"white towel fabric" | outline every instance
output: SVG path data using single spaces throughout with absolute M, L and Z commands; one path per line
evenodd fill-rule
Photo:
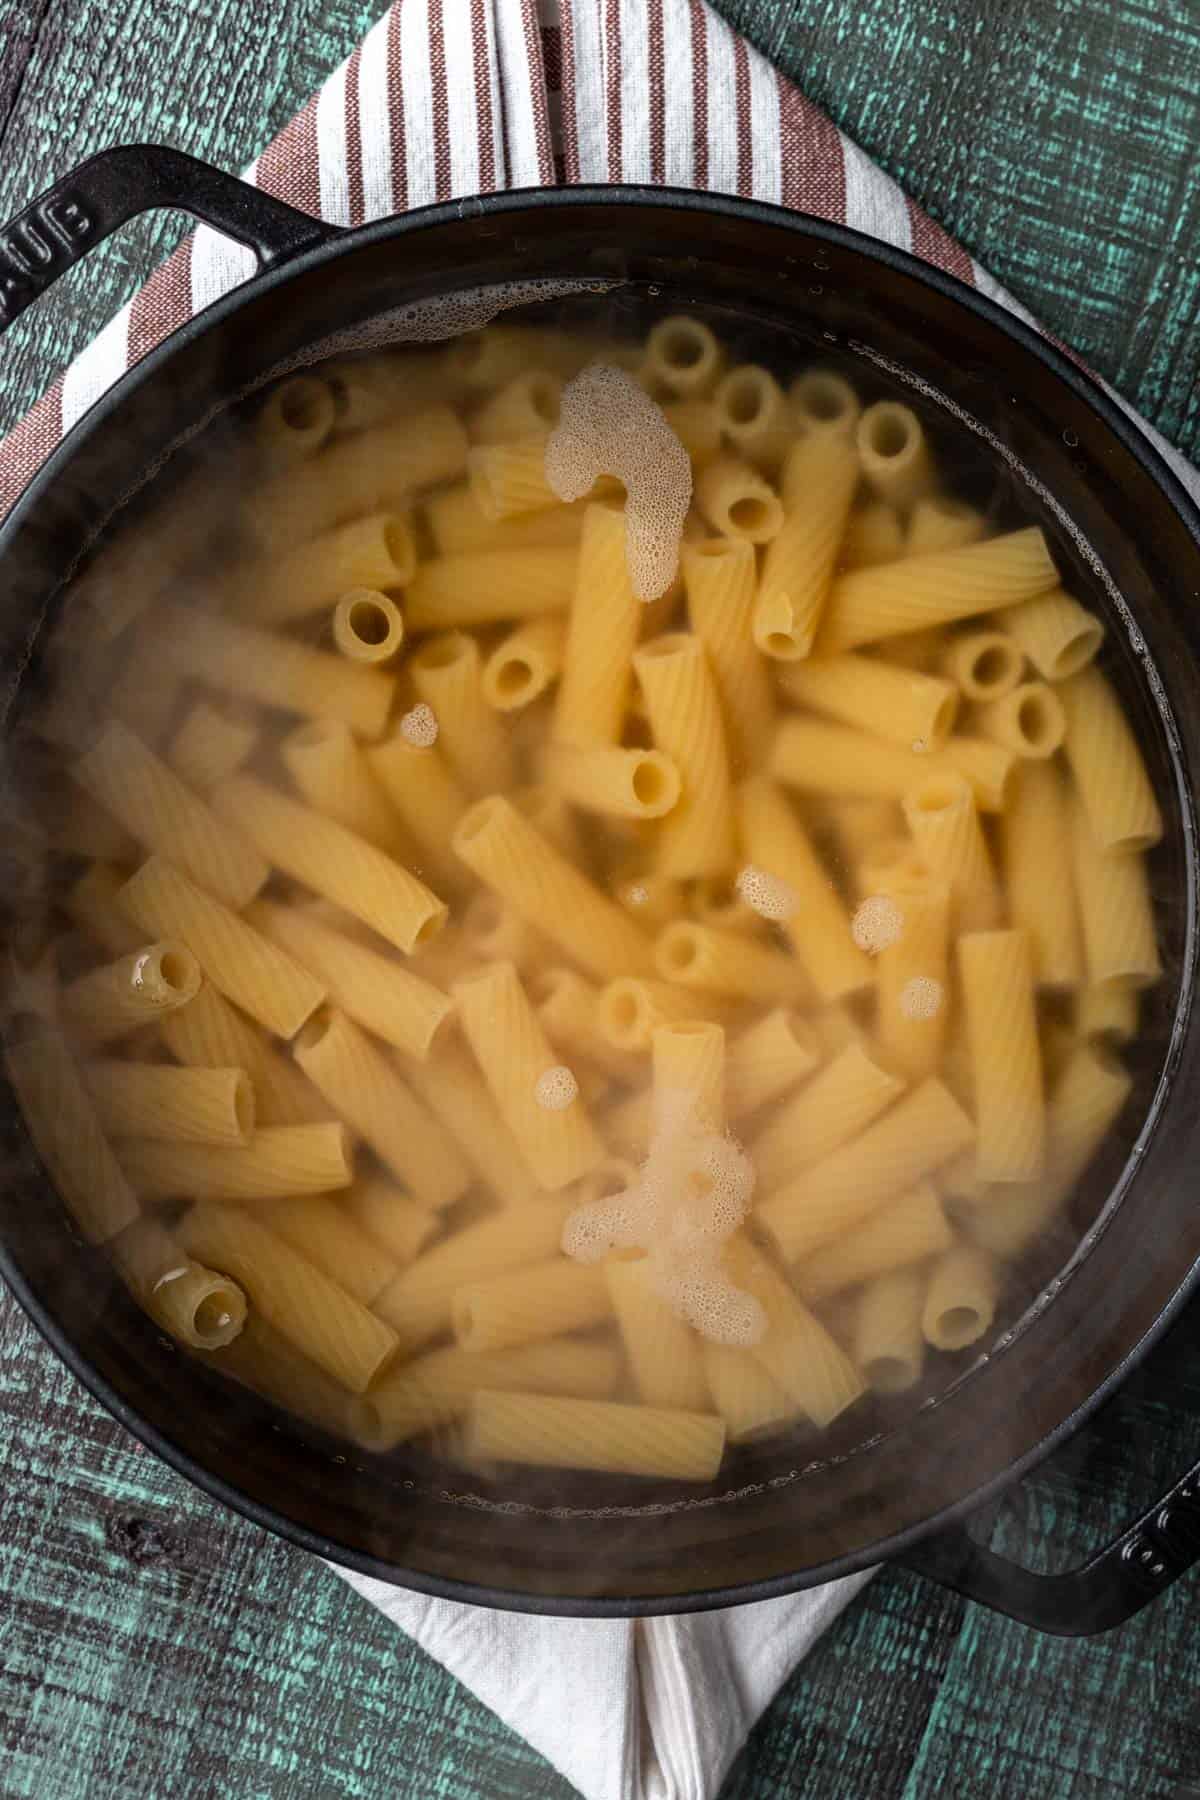
M 804 1593 L 717 1612 L 631 1621 L 548 1618 L 497 1612 L 430 1598 L 339 1568 L 341 1575 L 529 1742 L 588 1800 L 712 1800 L 755 1721 L 816 1641 L 871 1576 L 867 1572 Z

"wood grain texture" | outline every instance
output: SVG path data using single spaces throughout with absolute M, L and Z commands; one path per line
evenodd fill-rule
M 6 1294 L 0 1298 L 0 1800 L 569 1800 L 572 1790 L 519 1740 L 320 1564 L 218 1508 L 139 1448 L 58 1364 Z M 724 0 L 724 11 L 1025 300 L 1187 449 L 1199 448 L 1196 237 L 1200 210 L 1200 13 L 1175 0 Z M 1200 1640 L 1194 1629 L 1197 1583 L 1187 1580 L 1125 1630 L 1085 1644 L 1041 1639 L 900 1572 L 881 1574 L 782 1691 L 732 1771 L 722 1800 L 1166 1800 L 1178 1780 L 1200 1780 Z M 0 218 L 86 154 L 120 139 L 158 139 L 240 168 L 362 34 L 378 7 L 349 0 L 207 0 L 0 0 Z M 1111 1408 L 1004 1505 L 992 1541 L 1049 1568 L 1084 1554 L 1196 1455 L 1200 1386 L 1200 1322 L 1188 1322 Z M 165 252 L 180 222 L 138 221 L 24 317 L 3 343 L 0 428 L 10 425 Z

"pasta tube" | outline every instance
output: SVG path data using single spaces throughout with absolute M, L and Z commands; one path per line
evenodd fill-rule
M 911 408 L 893 401 L 878 401 L 864 410 L 857 422 L 854 443 L 862 473 L 868 485 L 878 498 L 902 509 L 910 508 L 933 484 L 935 477 L 933 463 L 920 419 Z
M 1066 726 L 1064 711 L 1054 690 L 1042 683 L 1028 682 L 1020 685 L 1002 698 L 991 700 L 975 709 L 974 722 L 980 734 L 1001 744 L 1023 758 L 1045 759 L 1053 755 L 1064 741 Z
M 944 748 L 958 710 L 958 692 L 950 681 L 897 668 L 862 654 L 850 653 L 827 658 L 812 658 L 784 671 L 780 688 L 796 704 L 830 716 L 921 754 Z
M 454 1142 L 413 1095 L 392 1063 L 346 1015 L 327 1008 L 319 1013 L 299 1032 L 293 1048 L 297 1063 L 326 1099 L 332 1110 L 366 1141 L 387 1168 L 428 1206 L 438 1210 L 454 1202 L 471 1183 L 471 1171 Z
M 476 445 L 500 444 L 540 433 L 544 434 L 558 422 L 563 382 L 555 372 L 545 369 L 529 369 L 516 374 L 484 402 L 472 415 L 469 428 L 472 443 Z
M 415 844 L 421 859 L 420 868 L 431 881 L 444 885 L 462 877 L 450 846 L 453 834 L 470 801 L 436 745 L 415 745 L 399 733 L 365 750 L 368 766 Z
M 240 1208 L 196 1205 L 183 1216 L 178 1229 L 181 1244 L 189 1254 L 236 1280 L 264 1321 L 349 1391 L 362 1394 L 394 1358 L 398 1347 L 397 1334 L 295 1250 Z
M 452 1422 L 467 1412 L 478 1390 L 528 1392 L 600 1399 L 612 1394 L 619 1375 L 619 1358 L 612 1348 L 563 1339 L 491 1352 L 471 1352 L 455 1346 L 435 1350 L 386 1376 L 353 1409 L 353 1434 L 371 1450 L 382 1452 L 418 1434 Z
M 93 970 L 61 989 L 59 1008 L 64 1025 L 79 1043 L 92 1048 L 127 1034 L 186 1004 L 197 993 L 202 979 L 196 957 L 181 943 L 166 941 L 151 944 L 116 961 Z
M 397 1264 L 374 1239 L 360 1230 L 339 1200 L 322 1195 L 294 1196 L 256 1208 L 255 1218 L 364 1305 L 368 1306 L 397 1275 Z
M 139 948 L 143 941 L 142 933 L 119 906 L 117 899 L 128 874 L 104 862 L 93 862 L 72 886 L 64 900 L 64 909 L 75 925 L 111 957 L 119 958 Z
M 874 501 L 859 506 L 851 512 L 846 522 L 839 558 L 840 572 L 878 567 L 898 560 L 905 552 L 905 532 L 898 512 L 886 502 Z
M 726 738 L 734 769 L 747 773 L 763 761 L 770 743 L 774 709 L 768 670 L 752 636 L 757 580 L 754 546 L 740 540 L 709 538 L 682 548 L 681 559 L 690 625 L 705 647 L 719 693 Z
M 927 1279 L 923 1270 L 909 1266 L 880 1275 L 865 1285 L 858 1298 L 853 1329 L 853 1357 L 869 1386 L 877 1392 L 889 1396 L 912 1388 L 920 1378 L 924 1357 L 922 1322 Z
M 958 931 L 985 931 L 999 923 L 1000 897 L 990 853 L 982 833 L 970 784 L 960 776 L 947 775 L 925 780 L 904 797 L 903 808 L 918 852 L 930 869 L 949 889 Z
M 557 1252 L 570 1203 L 546 1199 L 538 1204 L 505 1211 L 467 1226 L 425 1252 L 399 1274 L 375 1302 L 374 1311 L 398 1332 L 402 1350 L 409 1354 L 450 1328 L 453 1295 L 459 1287 L 549 1258 Z
M 725 1033 L 719 1025 L 705 1021 L 670 1024 L 655 1028 L 652 1039 L 652 1104 L 651 1123 L 654 1132 L 677 1134 L 682 1126 L 694 1131 L 721 1133 L 725 1123 L 724 1079 L 725 1063 Z
M 865 1219 L 888 1200 L 904 1192 L 970 1147 L 976 1134 L 970 1120 L 940 1080 L 930 1079 L 914 1090 L 852 1140 L 778 1189 L 756 1212 L 757 1222 L 771 1235 L 786 1260 L 795 1263 Z
M 5 1066 L 31 1139 L 56 1188 L 84 1237 L 91 1243 L 104 1243 L 125 1230 L 138 1217 L 138 1205 L 133 1191 L 104 1134 L 93 1105 L 66 1044 L 56 1032 L 43 1031 L 5 1049 Z
M 861 1041 L 851 1040 L 793 1097 L 774 1113 L 752 1142 L 752 1155 L 761 1192 L 769 1192 L 851 1140 L 902 1094 L 905 1085 L 898 1075 L 874 1059 Z
M 784 522 L 784 510 L 778 495 L 750 463 L 729 455 L 721 455 L 700 471 L 695 483 L 695 503 L 715 533 L 757 545 L 768 543 L 779 534 Z
M 346 590 L 404 587 L 412 580 L 417 564 L 415 543 L 407 521 L 395 512 L 371 512 L 246 566 L 230 583 L 229 609 L 257 624 L 271 626 L 292 623 L 330 607 Z
M 1062 871 L 1062 847 L 1070 841 L 1071 810 L 1063 777 L 1055 763 L 1027 759 L 1017 773 L 1011 803 L 1001 818 L 1001 835 L 1008 906 L 1013 923 L 1028 933 L 1038 985 L 1051 988 L 1075 988 L 1084 977 L 1078 903 L 1073 870 Z M 1050 869 L 1058 870 L 1058 878 L 1052 882 L 1048 878 Z
M 245 1071 L 237 1068 L 179 1068 L 168 1065 L 96 1059 L 83 1067 L 83 1077 L 103 1130 L 111 1136 L 129 1136 L 212 1144 L 245 1144 L 253 1132 L 256 1115 L 254 1087 Z
M 977 1172 L 984 1181 L 1019 1181 L 1031 1179 L 1042 1171 L 1045 1148 L 1045 1103 L 1029 940 L 1020 929 L 965 934 L 958 940 L 959 968 L 972 1069 L 977 1131 Z
M 465 1445 L 471 1459 L 536 1464 L 684 1480 L 711 1481 L 719 1469 L 725 1441 L 725 1421 L 711 1415 L 599 1401 L 544 1397 L 528 1393 L 503 1393 L 483 1390 L 475 1394 L 467 1420 Z
M 1066 753 L 1093 836 L 1102 850 L 1141 851 L 1158 842 L 1162 834 L 1162 818 L 1133 730 L 1107 680 L 1096 668 L 1087 667 L 1055 688 L 1066 716 Z
M 612 1304 L 602 1270 L 560 1256 L 555 1259 L 465 1285 L 456 1290 L 452 1304 L 452 1326 L 461 1348 L 482 1353 L 546 1339 L 599 1324 L 612 1315 Z
M 608 1043 L 601 1030 L 601 991 L 573 970 L 565 967 L 551 966 L 531 971 L 529 987 L 542 1026 L 554 1049 L 568 1059 L 578 1057 L 594 1063 L 619 1080 L 637 1079 L 641 1066 L 637 1057 Z
M 438 492 L 426 498 L 423 509 L 431 537 L 440 556 L 452 556 L 481 551 L 497 551 L 535 548 L 568 548 L 579 543 L 584 513 L 590 503 L 587 499 L 493 522 L 485 516 L 469 486 L 463 485 Z
M 347 726 L 342 721 L 324 720 L 303 724 L 280 743 L 280 757 L 301 799 L 318 813 L 328 816 L 376 847 L 386 850 L 395 849 L 400 834 L 397 815 L 371 772 L 363 752 Z
M 634 661 L 656 745 L 676 763 L 682 782 L 682 795 L 658 834 L 656 852 L 658 871 L 669 877 L 685 878 L 723 872 L 734 859 L 734 822 L 729 761 L 717 690 L 701 642 L 691 634 L 675 633 L 657 637 L 636 653 Z
M 960 775 L 969 782 L 980 811 L 1002 811 L 1016 761 L 1015 754 L 997 744 L 964 736 L 951 736 L 941 751 L 907 753 L 892 742 L 833 723 L 806 717 L 791 717 L 780 722 L 768 764 L 769 772 L 790 786 L 828 796 L 901 798 L 910 788 L 927 777 Z
M 802 1296 L 810 1305 L 899 1267 L 911 1266 L 950 1248 L 954 1238 L 935 1188 L 924 1180 L 906 1194 L 880 1208 L 857 1228 L 815 1250 L 798 1268 L 798 1285 Z
M 216 1350 L 232 1342 L 239 1335 L 246 1318 L 246 1297 L 236 1282 L 196 1262 L 180 1250 L 170 1233 L 153 1220 L 140 1218 L 110 1242 L 113 1259 L 126 1284 L 145 1311 L 174 1338 L 192 1348 Z
M 1048 591 L 1057 584 L 1058 575 L 1041 528 L 1028 527 L 970 545 L 906 558 L 884 566 L 852 571 L 835 582 L 825 613 L 817 651 L 822 655 L 830 655 L 928 626 L 1010 607 Z
M 474 445 L 468 453 L 467 470 L 468 483 L 480 511 L 490 520 L 498 521 L 551 507 L 559 502 L 559 495 L 547 480 L 545 469 L 547 433 L 544 429 L 515 440 Z
M 950 638 L 941 652 L 941 667 L 966 698 L 973 701 L 994 701 L 1012 692 L 1020 683 L 1024 662 L 1023 653 L 1010 635 L 998 629 L 978 629 Z
M 965 1223 L 972 1238 L 985 1249 L 1005 1258 L 1017 1256 L 1049 1226 L 1124 1108 L 1132 1088 L 1131 1077 L 1101 1045 L 1083 1045 L 1070 1056 L 1054 1090 L 1047 1109 L 1046 1165 L 1041 1180 L 992 1190 L 966 1216 Z
M 963 1244 L 949 1248 L 932 1268 L 925 1296 L 922 1323 L 925 1339 L 935 1348 L 951 1351 L 960 1350 L 975 1342 L 987 1332 L 994 1319 L 998 1286 L 995 1268 L 991 1258 L 977 1247 Z
M 115 720 L 72 769 L 75 779 L 149 851 L 162 855 L 218 900 L 237 911 L 253 898 L 270 873 L 266 862 L 240 834 L 220 819 L 158 757 Z
M 336 412 L 333 389 L 327 381 L 311 375 L 300 374 L 281 382 L 269 392 L 254 421 L 254 437 L 270 463 L 291 464 L 313 454 L 322 447 L 333 432 Z
M 781 387 L 768 369 L 752 364 L 742 364 L 729 371 L 717 385 L 711 398 L 723 438 L 741 455 L 768 476 L 776 474 L 795 435 L 791 406 Z
M 311 910 L 258 901 L 246 913 L 249 924 L 315 974 L 334 1005 L 375 1036 L 418 1058 L 424 1059 L 439 1040 L 454 1008 L 451 1001 L 440 989 L 367 946 L 325 925 Z
M 570 960 L 601 982 L 629 972 L 653 972 L 651 944 L 622 909 L 604 895 L 520 814 L 509 798 L 495 794 L 475 804 L 461 819 L 453 837 L 453 848 L 465 864 L 519 914 L 546 934 Z
M 835 567 L 860 471 L 851 443 L 825 434 L 802 437 L 787 455 L 782 480 L 784 506 L 781 524 L 766 554 L 753 621 L 754 642 L 765 655 L 791 663 L 810 655 L 833 584 Z
M 167 753 L 167 761 L 177 776 L 199 793 L 204 793 L 219 781 L 236 772 L 248 759 L 258 740 L 258 728 L 246 712 L 231 703 L 221 704 L 202 699 L 192 707 L 178 729 Z
M 711 394 L 725 367 L 725 352 L 709 325 L 685 315 L 673 315 L 656 324 L 647 336 L 638 378 L 651 394 L 663 393 L 676 398 L 701 399 Z
M 455 776 L 469 794 L 480 794 L 511 786 L 515 777 L 513 750 L 504 722 L 488 704 L 483 691 L 480 652 L 476 639 L 459 630 L 428 638 L 406 664 L 417 695 L 432 709 L 438 725 L 438 743 Z
M 566 631 L 562 621 L 553 617 L 533 620 L 512 630 L 491 652 L 483 666 L 481 690 L 487 703 L 497 711 L 509 712 L 527 707 L 546 690 L 560 674 L 565 654 Z
M 705 1411 L 710 1403 L 702 1343 L 696 1334 L 654 1290 L 647 1278 L 645 1259 L 624 1260 L 610 1257 L 598 1272 L 606 1286 L 610 1307 L 616 1319 L 639 1399 L 647 1405 L 697 1411 Z
M 438 557 L 421 564 L 404 597 L 406 626 L 415 631 L 461 628 L 563 612 L 569 607 L 579 554 L 575 545 L 543 546 L 525 548 L 486 549 Z
M 382 508 L 402 506 L 416 491 L 459 476 L 466 466 L 467 440 L 462 424 L 448 407 L 437 407 L 339 439 L 318 455 L 282 471 L 256 490 L 248 510 L 250 531 L 265 552 L 287 552 L 293 545 Z
M 362 737 L 377 737 L 384 728 L 395 698 L 395 678 L 374 669 L 354 665 L 337 655 L 315 649 L 281 635 L 174 603 L 159 603 L 151 623 L 155 653 L 175 673 L 245 699 L 302 716 L 341 720 Z
M 357 1180 L 339 1196 L 340 1209 L 353 1224 L 382 1251 L 397 1271 L 409 1265 L 440 1228 L 441 1220 L 437 1213 L 425 1207 L 384 1176 L 368 1176 Z
M 617 745 L 621 738 L 631 687 L 632 658 L 644 620 L 644 607 L 634 594 L 627 564 L 624 508 L 606 503 L 590 504 L 585 515 L 551 735 L 554 742 L 579 748 Z
M 1092 986 L 1114 985 L 1142 988 L 1152 985 L 1162 976 L 1145 857 L 1124 849 L 1103 849 L 1097 841 L 1084 806 L 1077 801 L 1071 806 L 1071 843 L 1075 893 L 1079 904 L 1087 979 Z
M 362 921 L 401 950 L 410 953 L 442 928 L 448 909 L 428 887 L 404 867 L 332 819 L 326 818 L 252 777 L 239 776 L 219 785 L 212 794 L 213 804 L 219 815 L 235 821 L 275 866 Z
M 256 1126 L 316 1123 L 328 1119 L 330 1113 L 319 1095 L 290 1059 L 283 1057 L 269 1044 L 262 1030 L 234 1008 L 210 982 L 204 982 L 191 1000 L 162 1019 L 159 1032 L 175 1061 L 194 1068 L 240 1068 L 246 1071 L 256 1091 Z
M 844 377 L 832 370 L 814 367 L 796 377 L 789 386 L 788 397 L 798 432 L 807 436 L 825 435 L 838 438 L 851 438 L 862 407 L 853 386 Z
M 539 1185 L 553 1193 L 578 1178 L 602 1160 L 603 1148 L 577 1091 L 564 1107 L 555 1095 L 548 1103 L 543 1091 L 543 1078 L 556 1068 L 552 1051 L 512 964 L 498 963 L 476 976 L 455 985 L 461 1025 L 498 1108 Z
M 1076 996 L 1074 1021 L 1079 1037 L 1087 1042 L 1103 1041 L 1112 1044 L 1124 1044 L 1132 1041 L 1137 1033 L 1139 1002 L 1137 989 L 1108 982 L 1100 986 L 1082 987 Z
M 778 1432 L 800 1416 L 802 1409 L 748 1350 L 704 1341 L 700 1346 L 703 1359 L 703 1370 L 713 1407 L 725 1420 L 729 1442 L 739 1443 Z
M 601 1044 L 626 1056 L 649 1049 L 654 1032 L 660 1025 L 699 1018 L 712 1007 L 709 998 L 668 982 L 626 977 L 607 984 L 599 996 L 597 1018 Z
M 786 1007 L 774 1007 L 729 1043 L 726 1067 L 726 1106 L 730 1120 L 738 1120 L 789 1093 L 822 1061 L 821 1047 L 809 1023 Z
M 817 1427 L 824 1429 L 866 1391 L 857 1370 L 829 1333 L 770 1264 L 744 1237 L 738 1236 L 726 1246 L 723 1258 L 725 1269 L 737 1286 L 757 1299 L 766 1317 L 766 1333 L 749 1351 Z
M 339 1124 L 321 1123 L 308 1125 L 265 1127 L 255 1132 L 244 1147 L 133 1139 L 122 1140 L 119 1152 L 121 1165 L 137 1193 L 149 1199 L 185 1197 L 213 1201 L 246 1202 L 323 1192 L 348 1186 L 353 1176 L 346 1134 Z
M 394 660 L 403 646 L 405 634 L 403 616 L 398 605 L 387 594 L 368 587 L 353 587 L 337 599 L 332 616 L 332 634 L 335 647 L 342 656 L 355 663 L 382 666 Z
M 1002 622 L 1004 629 L 1045 680 L 1058 682 L 1078 673 L 1095 657 L 1103 640 L 1104 629 L 1099 619 L 1087 611 L 1061 589 L 1057 588 L 1004 613 Z
M 943 1056 L 950 1010 L 948 976 L 950 900 L 948 888 L 936 879 L 926 877 L 882 885 L 902 915 L 902 929 L 896 941 L 883 947 L 877 957 L 877 1027 L 880 1049 L 891 1065 L 910 1082 L 918 1082 L 938 1071 Z
M 154 856 L 121 889 L 120 905 L 146 932 L 176 933 L 207 978 L 223 995 L 282 1038 L 293 1036 L 326 995 L 322 985 L 288 955 L 271 944 L 239 916 L 205 894 L 166 862 Z M 192 997 L 199 982 L 194 980 L 176 1005 Z
M 986 521 L 975 507 L 946 494 L 930 494 L 916 500 L 911 513 L 906 534 L 906 548 L 908 555 L 959 547 L 979 541 L 986 533 Z
M 503 1206 L 520 1206 L 531 1199 L 545 1204 L 543 1191 L 535 1181 L 517 1143 L 498 1110 L 469 1053 L 455 1042 L 441 1044 L 423 1064 L 407 1059 L 404 1073 L 425 1105 L 452 1138 L 478 1178 Z
M 660 976 L 666 981 L 740 1000 L 807 1002 L 814 998 L 813 984 L 796 956 L 760 944 L 736 932 L 723 931 L 688 920 L 679 920 L 665 927 L 656 940 L 655 957 Z
M 758 776 L 743 784 L 738 793 L 738 814 L 742 847 L 752 864 L 782 881 L 796 896 L 796 911 L 783 925 L 795 951 L 823 1000 L 837 999 L 871 984 L 874 975 L 868 958 L 853 941 L 845 907 L 782 791 L 766 777 Z
M 679 802 L 682 787 L 679 770 L 671 758 L 661 752 L 600 746 L 583 748 L 550 745 L 543 764 L 546 779 L 570 801 L 584 810 L 625 818 L 646 819 L 661 818 L 670 813 Z

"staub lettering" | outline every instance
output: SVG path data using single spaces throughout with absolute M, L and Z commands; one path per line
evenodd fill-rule
M 69 192 L 59 194 L 32 208 L 0 238 L 0 321 L 7 321 L 27 305 L 66 268 L 73 263 L 94 232 L 94 220 L 80 200 Z

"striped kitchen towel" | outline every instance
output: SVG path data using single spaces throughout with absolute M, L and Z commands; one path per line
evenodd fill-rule
M 450 198 L 502 189 L 585 182 L 652 183 L 752 196 L 848 225 L 927 260 L 1028 318 L 1015 301 L 815 107 L 701 0 L 396 0 L 347 60 L 245 172 L 246 180 L 308 212 L 345 227 Z M 0 445 L 0 518 L 62 437 L 127 369 L 183 322 L 254 273 L 251 253 L 202 226 L 162 265 Z

